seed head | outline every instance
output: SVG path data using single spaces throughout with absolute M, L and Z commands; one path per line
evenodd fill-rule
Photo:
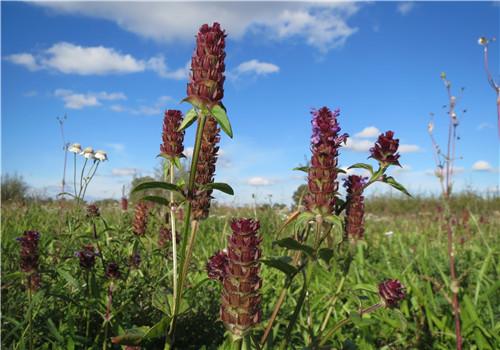
M 379 294 L 383 303 L 387 307 L 393 307 L 397 306 L 400 301 L 404 299 L 406 295 L 404 287 L 399 280 L 387 280 L 379 284 L 378 289 L 379 287 Z
M 38 268 L 38 263 L 39 255 L 38 246 L 40 235 L 37 231 L 25 231 L 22 236 L 17 238 L 17 241 L 21 244 L 20 257 L 20 267 L 23 272 L 30 273 L 35 272 Z
M 338 151 L 342 144 L 346 142 L 347 134 L 339 134 L 341 129 L 338 123 L 337 119 L 340 113 L 339 110 L 332 112 L 326 107 L 312 111 L 312 125 L 311 148 L 312 155 L 311 162 L 308 174 L 308 193 L 305 198 L 305 203 L 308 210 L 313 211 L 318 211 L 323 214 L 328 214 L 333 212 L 335 203 L 335 195 L 338 189 L 337 175 Z
M 398 160 L 400 156 L 399 153 L 397 153 L 399 145 L 399 139 L 393 139 L 394 132 L 389 130 L 383 134 L 379 135 L 378 139 L 375 144 L 370 150 L 371 155 L 370 157 L 377 160 L 384 166 L 390 165 L 394 165 L 401 166 Z
M 89 244 L 90 245 L 84 245 L 82 250 L 79 251 L 75 253 L 75 257 L 79 258 L 79 262 L 81 267 L 88 270 L 92 269 L 95 264 L 96 256 L 100 255 L 99 254 L 95 249 L 93 245 Z
M 224 75 L 225 67 L 224 61 L 225 57 L 225 39 L 226 35 L 224 30 L 222 30 L 220 24 L 216 22 L 211 26 L 205 24 L 201 26 L 196 38 L 196 48 L 192 57 L 191 68 L 191 74 L 187 89 L 188 96 L 197 100 L 206 105 L 213 105 L 222 100 L 224 93 L 223 85 L 225 79 Z
M 79 154 L 82 155 L 88 159 L 94 159 L 95 154 L 93 148 L 91 147 L 87 147 Z
M 172 158 L 181 156 L 184 149 L 183 143 L 184 137 L 184 131 L 178 131 L 183 119 L 181 111 L 177 110 L 167 110 L 165 112 L 163 124 L 162 138 L 163 142 L 160 146 L 160 152 Z

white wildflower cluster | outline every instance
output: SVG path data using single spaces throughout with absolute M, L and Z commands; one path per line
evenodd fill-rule
M 108 160 L 107 154 L 105 151 L 101 150 L 93 151 L 95 150 L 91 147 L 86 147 L 86 148 L 82 150 L 82 148 L 81 144 L 77 143 L 72 143 L 68 148 L 69 152 L 81 155 L 87 159 L 93 159 L 99 161 L 104 161 Z

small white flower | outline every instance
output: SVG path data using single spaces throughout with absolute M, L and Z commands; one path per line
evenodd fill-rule
M 69 146 L 68 151 L 76 154 L 77 153 L 81 153 L 82 151 L 81 144 L 77 143 L 73 143 L 73 144 Z
M 391 236 L 395 233 L 392 231 L 387 231 L 389 232 L 385 232 L 384 235 L 387 236 Z
M 92 147 L 87 147 L 79 154 L 82 155 L 88 159 L 93 159 L 95 155 Z
M 99 160 L 101 161 L 105 161 L 109 159 L 108 158 L 106 152 L 101 150 L 99 150 L 95 152 L 94 157 Z
M 484 46 L 486 46 L 488 43 L 488 39 L 484 37 L 480 37 L 478 40 L 478 44 Z

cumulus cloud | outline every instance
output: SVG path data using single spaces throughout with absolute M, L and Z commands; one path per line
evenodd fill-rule
M 127 98 L 123 93 L 119 92 L 108 93 L 106 92 L 98 92 L 78 93 L 68 89 L 56 89 L 54 92 L 54 96 L 61 98 L 64 102 L 66 108 L 75 109 L 81 109 L 87 107 L 100 106 L 103 100 L 109 101 L 118 100 L 123 100 Z
M 264 177 L 256 176 L 257 177 L 252 177 L 247 180 L 246 182 L 248 185 L 255 186 L 267 186 L 272 184 L 272 181 L 269 179 Z
M 21 53 L 19 54 L 13 54 L 5 57 L 6 60 L 18 65 L 24 66 L 26 68 L 31 71 L 35 71 L 41 69 L 41 68 L 36 61 L 35 57 L 31 54 L 25 53 Z
M 493 168 L 489 162 L 482 160 L 478 160 L 480 161 L 476 161 L 473 165 L 472 168 L 474 171 L 478 171 L 489 172 L 493 171 Z
M 350 150 L 357 152 L 365 152 L 369 151 L 370 148 L 373 147 L 374 143 L 375 142 L 367 140 L 352 138 L 348 138 L 346 142 L 346 146 L 345 147 Z
M 121 112 L 126 112 L 135 115 L 161 115 L 164 109 L 166 103 L 173 99 L 169 96 L 159 96 L 155 102 L 149 105 L 142 105 L 135 107 L 129 107 L 118 104 L 111 105 L 109 108 L 112 111 L 120 113 Z
M 399 148 L 399 152 L 402 153 L 413 153 L 418 152 L 420 151 L 420 147 L 418 145 L 408 144 L 400 144 Z
M 129 54 L 124 54 L 112 48 L 100 46 L 93 46 L 85 47 L 66 42 L 59 42 L 35 56 L 28 53 L 22 53 L 6 56 L 7 60 L 15 64 L 21 65 L 32 71 L 43 69 L 55 71 L 66 74 L 89 75 L 125 74 L 143 72 L 148 70 L 157 73 L 160 77 L 178 80 L 187 79 L 188 71 L 185 67 L 175 70 L 170 70 L 165 60 L 164 56 L 160 55 L 145 60 L 136 58 Z
M 355 134 L 355 137 L 362 138 L 372 138 L 376 137 L 380 134 L 380 130 L 377 128 L 373 126 L 368 126 L 370 127 L 366 127 L 361 131 Z
M 253 59 L 242 63 L 235 68 L 233 74 L 237 75 L 247 74 L 266 75 L 274 73 L 278 73 L 280 69 L 277 65 L 270 63 L 266 62 L 262 62 L 256 59 Z
M 300 38 L 323 53 L 337 47 L 342 46 L 349 37 L 355 33 L 358 29 L 348 24 L 348 20 L 357 13 L 362 5 L 354 2 L 312 3 L 298 3 L 226 2 L 215 3 L 193 2 L 176 3 L 172 2 L 136 2 L 132 3 L 110 2 L 39 2 L 34 5 L 52 9 L 55 13 L 81 15 L 109 20 L 121 27 L 140 36 L 163 42 L 182 41 L 191 43 L 200 23 L 211 23 L 215 21 L 222 23 L 233 39 L 242 39 L 247 32 L 263 32 L 261 38 L 279 40 Z
M 403 15 L 407 15 L 409 13 L 414 9 L 415 5 L 415 3 L 413 2 L 402 2 L 398 4 L 397 9 L 398 12 Z

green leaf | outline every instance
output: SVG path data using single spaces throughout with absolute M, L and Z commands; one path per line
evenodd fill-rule
M 179 125 L 178 131 L 181 131 L 186 129 L 191 125 L 197 120 L 198 115 L 195 109 L 196 108 L 191 108 L 185 115 L 183 120 L 180 126 Z
M 204 188 L 208 189 L 217 190 L 230 195 L 234 195 L 234 191 L 231 186 L 225 183 L 213 182 L 215 183 L 210 183 L 203 186 Z
M 279 270 L 283 272 L 288 276 L 291 276 L 297 273 L 297 268 L 288 263 L 292 259 L 288 256 L 284 256 L 282 257 L 266 259 L 261 259 L 260 261 L 268 266 Z
M 211 110 L 210 111 L 212 116 L 216 119 L 218 123 L 221 127 L 224 132 L 231 138 L 233 137 L 232 128 L 229 120 L 225 110 L 219 105 L 218 104 L 214 106 L 213 106 Z
M 394 178 L 390 176 L 388 177 L 384 177 L 383 182 L 384 182 L 390 185 L 394 188 L 405 194 L 410 197 L 412 197 L 410 193 L 406 190 L 404 186 L 403 186 L 394 179 Z
M 328 215 L 324 217 L 325 221 L 332 224 L 337 226 L 342 227 L 343 223 L 343 222 L 340 216 L 332 215 Z
M 207 107 L 205 107 L 209 102 L 208 100 L 195 96 L 189 96 L 180 101 L 182 102 L 180 103 L 186 102 L 190 103 L 192 106 L 197 108 L 201 110 L 203 110 Z
M 352 290 L 362 290 L 377 294 L 378 292 L 378 290 L 376 286 L 369 284 L 357 284 L 352 287 Z
M 321 248 L 318 252 L 319 257 L 323 260 L 325 261 L 325 263 L 329 264 L 329 263 L 332 258 L 334 253 L 333 249 L 329 248 Z
M 371 174 L 373 175 L 374 171 L 372 166 L 368 164 L 364 163 L 357 163 L 355 164 L 350 166 L 348 169 L 352 169 L 359 168 L 368 170 L 370 173 Z
M 289 237 L 279 240 L 273 242 L 273 245 L 278 245 L 278 246 L 292 250 L 298 250 L 302 251 L 310 256 L 314 256 L 314 249 L 310 246 L 302 244 L 294 239 Z
M 135 192 L 148 189 L 162 189 L 182 193 L 182 191 L 179 187 L 174 184 L 158 181 L 150 181 L 152 182 L 148 182 L 142 183 L 136 186 L 131 192 Z
M 311 167 L 305 166 L 298 166 L 300 167 L 296 167 L 291 170 L 302 171 L 308 173 L 310 168 Z
M 315 219 L 315 215 L 313 213 L 309 212 L 303 212 L 298 216 L 296 220 L 298 225 L 301 225 Z
M 147 333 L 150 329 L 150 328 L 146 326 L 141 326 L 143 327 L 139 327 L 131 329 L 126 331 L 126 333 L 118 336 L 114 337 L 111 338 L 113 344 L 126 345 L 140 345 L 141 342 L 143 338 Z
M 169 326 L 170 321 L 170 317 L 166 316 L 164 316 L 159 322 L 152 326 L 149 330 L 144 336 L 142 340 L 149 340 L 162 337 L 166 334 L 166 331 Z
M 170 202 L 166 199 L 162 197 L 158 196 L 146 196 L 141 199 L 143 200 L 153 202 L 161 205 L 168 206 L 166 207 L 170 206 Z

